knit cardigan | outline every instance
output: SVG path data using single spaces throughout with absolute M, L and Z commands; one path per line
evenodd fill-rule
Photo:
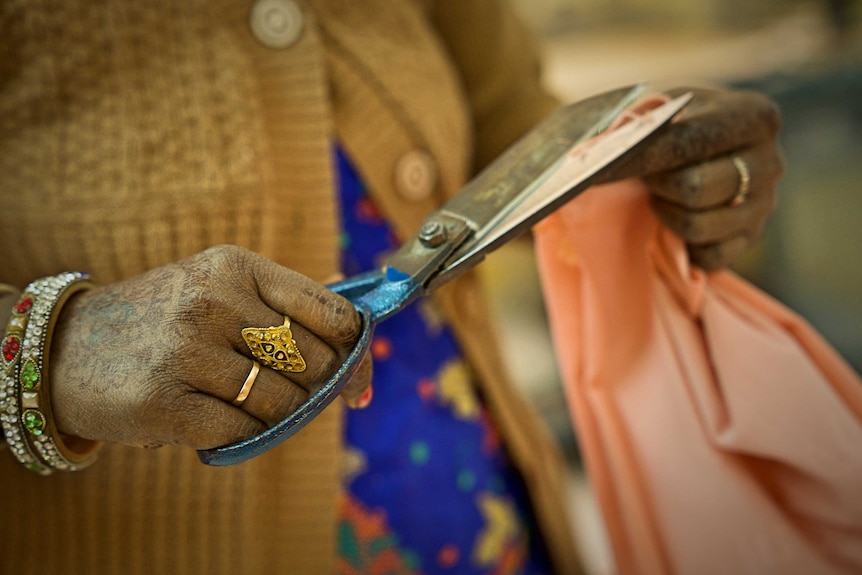
M 302 13 L 302 34 L 291 46 L 275 50 L 259 42 L 248 26 L 252 2 L 245 0 L 9 0 L 0 6 L 0 282 L 22 287 L 29 281 L 68 269 L 89 271 L 97 284 L 118 281 L 224 242 L 244 246 L 320 281 L 338 268 L 338 225 L 331 150 L 336 139 L 353 158 L 384 213 L 402 238 L 415 232 L 426 214 L 458 190 L 468 177 L 556 106 L 539 86 L 535 54 L 512 14 L 497 0 L 295 0 Z M 116 574 L 257 573 L 325 574 L 334 572 L 342 412 L 336 404 L 294 438 L 263 456 L 231 468 L 211 468 L 200 464 L 194 451 L 169 446 L 155 451 L 110 444 L 86 471 L 41 478 L 23 469 L 8 452 L 0 452 L 0 572 Z M 437 301 L 452 323 L 511 456 L 530 490 L 539 528 L 560 574 L 577 573 L 574 542 L 566 519 L 562 462 L 546 431 L 506 379 L 477 277 L 469 274 L 440 291 Z M 421 197 L 401 194 L 396 176 L 399 160 L 418 149 L 433 159 L 433 191 Z

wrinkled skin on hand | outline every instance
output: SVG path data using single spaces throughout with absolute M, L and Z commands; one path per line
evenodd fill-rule
M 351 303 L 311 280 L 239 247 L 221 246 L 119 283 L 98 287 L 74 296 L 63 309 L 53 337 L 49 374 L 55 420 L 60 431 L 80 437 L 148 447 L 174 444 L 199 449 L 222 446 L 261 432 L 288 415 L 335 372 L 359 336 L 361 322 Z M 263 367 L 246 401 L 239 407 L 231 405 L 251 368 L 253 359 L 240 333 L 244 327 L 280 326 L 285 312 L 292 319 L 291 330 L 308 367 L 303 373 L 282 373 Z M 371 380 L 369 358 L 342 393 L 348 404 L 355 404 Z
M 677 89 L 669 92 L 672 97 L 691 91 L 695 96 L 679 119 L 661 131 L 647 147 L 624 164 L 614 177 L 642 177 L 652 191 L 652 204 L 661 221 L 685 240 L 693 263 L 707 270 L 714 270 L 729 265 L 757 240 L 769 215 L 776 204 L 776 187 L 784 172 L 784 162 L 778 139 L 781 122 L 780 114 L 773 101 L 755 92 L 694 89 Z M 742 204 L 730 205 L 740 186 L 740 175 L 733 161 L 734 157 L 742 158 L 750 172 L 750 192 Z

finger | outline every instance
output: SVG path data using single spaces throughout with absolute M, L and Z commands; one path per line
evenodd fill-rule
M 646 177 L 645 181 L 653 194 L 671 203 L 690 210 L 705 210 L 727 204 L 736 196 L 742 184 L 743 175 L 740 168 L 735 162 L 741 160 L 747 172 L 748 188 L 752 190 L 774 188 L 784 171 L 784 161 L 777 146 L 769 145 L 756 147 L 665 173 Z
M 292 322 L 288 328 L 296 349 L 303 358 L 306 368 L 300 372 L 278 371 L 263 365 L 257 373 L 252 388 L 241 406 L 244 410 L 270 426 L 280 421 L 292 413 L 330 378 L 341 365 L 341 360 L 332 348 L 302 326 Z M 241 323 L 235 319 L 230 345 L 237 353 L 228 354 L 230 365 L 225 366 L 225 353 L 217 348 L 210 348 L 208 352 L 201 351 L 200 355 L 209 354 L 208 360 L 204 362 L 206 374 L 195 382 L 196 388 L 227 402 L 234 401 L 243 383 L 249 375 L 254 355 L 242 336 Z M 278 314 L 259 302 L 251 302 L 246 308 L 246 316 L 256 318 L 257 325 L 247 326 L 266 328 L 273 326 L 277 329 L 285 329 Z
M 738 157 L 749 169 L 747 186 L 752 186 L 753 171 L 757 163 L 753 158 L 753 153 L 748 153 L 738 153 L 733 156 L 725 156 L 694 165 L 664 173 L 647 177 L 645 181 L 653 194 L 670 203 L 691 210 L 702 210 L 717 207 L 728 203 L 736 194 L 742 182 L 742 176 L 733 160 Z
M 256 253 L 234 246 L 216 246 L 200 254 L 206 261 L 208 268 L 219 273 L 221 277 L 232 284 L 226 287 L 230 295 L 243 294 L 256 294 L 261 301 L 280 314 L 286 314 L 303 325 L 340 352 L 346 353 L 359 336 L 361 324 L 359 316 L 351 302 L 305 276 L 279 265 Z
M 762 142 L 773 141 L 781 127 L 780 114 L 775 104 L 765 96 L 752 92 L 735 91 L 719 92 L 697 91 L 695 101 L 706 101 L 683 113 L 681 119 L 662 128 L 651 141 L 621 167 L 615 177 L 643 176 L 676 169 Z
M 220 368 L 210 370 L 209 376 L 200 380 L 195 386 L 198 391 L 211 396 L 230 406 L 234 409 L 242 411 L 269 427 L 280 421 L 295 411 L 310 395 L 308 391 L 285 374 L 262 366 L 257 369 L 253 369 L 255 361 L 233 352 L 230 356 L 219 362 Z M 241 391 L 245 398 L 240 396 Z M 216 365 L 214 360 L 211 365 Z
M 282 373 L 262 366 L 245 400 L 237 407 L 271 427 L 297 410 L 310 396 L 309 392 Z M 234 381 L 234 386 L 237 394 L 245 380 Z M 250 370 L 252 364 L 244 357 L 240 364 Z M 232 404 L 237 395 L 230 400 Z
M 371 386 L 373 371 L 373 360 L 370 353 L 366 353 L 362 359 L 354 375 L 341 392 L 341 396 L 347 405 L 351 407 L 360 409 L 366 407 L 370 403 L 372 391 Z
M 725 241 L 711 244 L 691 245 L 687 246 L 690 260 L 693 264 L 707 271 L 714 271 L 729 266 L 741 256 L 753 243 L 755 239 L 744 235 L 739 235 Z
M 287 314 L 296 322 L 329 344 L 338 352 L 346 354 L 358 338 L 361 330 L 361 321 L 359 316 L 351 302 L 309 278 L 278 265 L 262 257 L 254 257 L 251 268 L 257 291 L 262 301 L 278 313 Z
M 163 426 L 154 430 L 156 434 L 152 439 L 154 443 L 167 443 L 186 446 L 196 449 L 206 449 L 230 444 L 263 432 L 267 428 L 263 423 L 249 414 L 207 394 L 190 389 L 174 401 L 163 403 L 163 412 L 158 420 L 165 422 Z
M 266 357 L 256 357 L 263 365 L 279 372 L 310 392 L 314 392 L 341 366 L 343 354 L 338 353 L 326 343 L 303 326 L 291 320 L 289 327 L 281 324 L 284 322 L 272 322 L 256 325 L 247 325 L 248 328 L 264 328 L 275 329 L 280 332 L 289 331 L 289 336 L 293 341 L 289 343 L 281 350 L 285 354 L 295 354 L 301 357 L 303 365 L 297 366 L 296 370 L 290 369 L 279 370 L 271 363 L 267 364 Z M 235 338 L 236 344 L 235 349 L 249 358 L 255 358 L 254 354 L 248 344 L 242 336 L 242 329 L 238 330 L 240 338 Z M 249 339 L 253 342 L 256 338 L 255 334 L 250 334 Z M 276 350 L 284 344 L 278 344 Z
M 735 206 L 723 206 L 705 211 L 695 211 L 686 209 L 654 196 L 651 199 L 652 205 L 661 222 L 690 244 L 707 244 L 720 242 L 741 234 L 754 236 L 760 228 L 774 205 L 774 187 L 766 190 L 751 194 L 743 204 Z
M 340 367 L 342 355 L 326 342 L 292 318 L 288 328 L 296 349 L 305 362 L 305 369 L 300 372 L 291 372 L 283 374 L 294 383 L 312 392 L 318 388 Z M 245 302 L 225 311 L 221 319 L 222 324 L 227 326 L 224 336 L 229 343 L 229 347 L 250 359 L 255 358 L 242 333 L 244 328 L 275 328 L 280 329 L 284 327 L 284 316 L 269 307 L 255 297 L 249 297 Z M 224 399 L 230 395 L 231 387 L 224 388 L 217 385 L 209 385 L 204 390 Z M 214 356 L 209 358 L 211 362 L 218 362 L 220 358 Z

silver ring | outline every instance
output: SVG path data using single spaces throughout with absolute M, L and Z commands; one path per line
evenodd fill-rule
M 260 365 L 257 361 L 253 361 L 252 367 L 246 379 L 238 393 L 231 403 L 235 406 L 240 406 L 247 398 L 250 393 L 260 370 Z
M 735 195 L 730 201 L 728 205 L 731 207 L 739 206 L 745 202 L 750 192 L 750 182 L 751 180 L 750 171 L 746 162 L 739 156 L 735 156 L 732 161 L 739 175 L 739 184 Z

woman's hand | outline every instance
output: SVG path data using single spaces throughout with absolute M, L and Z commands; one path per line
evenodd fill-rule
M 685 239 L 692 263 L 708 270 L 713 270 L 729 265 L 757 240 L 768 216 L 776 204 L 776 186 L 784 171 L 784 163 L 778 140 L 781 121 L 777 106 L 763 95 L 752 92 L 691 89 L 677 89 L 669 93 L 673 96 L 692 91 L 695 96 L 680 118 L 661 132 L 644 150 L 624 165 L 618 177 L 643 177 L 652 192 L 653 207 L 663 223 Z M 747 191 L 742 189 L 747 175 Z
M 56 424 L 61 432 L 85 438 L 150 447 L 172 444 L 204 449 L 228 444 L 261 432 L 287 416 L 336 371 L 360 334 L 360 319 L 351 303 L 311 280 L 241 248 L 222 245 L 175 264 L 157 268 L 135 278 L 77 294 L 63 309 L 52 342 L 49 378 Z M 282 326 L 284 313 L 292 319 L 290 329 L 308 368 L 302 373 L 285 373 L 262 367 L 247 399 L 238 407 L 231 404 L 252 368 L 252 355 L 242 337 L 242 328 Z M 371 379 L 369 358 L 342 393 L 347 402 L 355 405 Z

